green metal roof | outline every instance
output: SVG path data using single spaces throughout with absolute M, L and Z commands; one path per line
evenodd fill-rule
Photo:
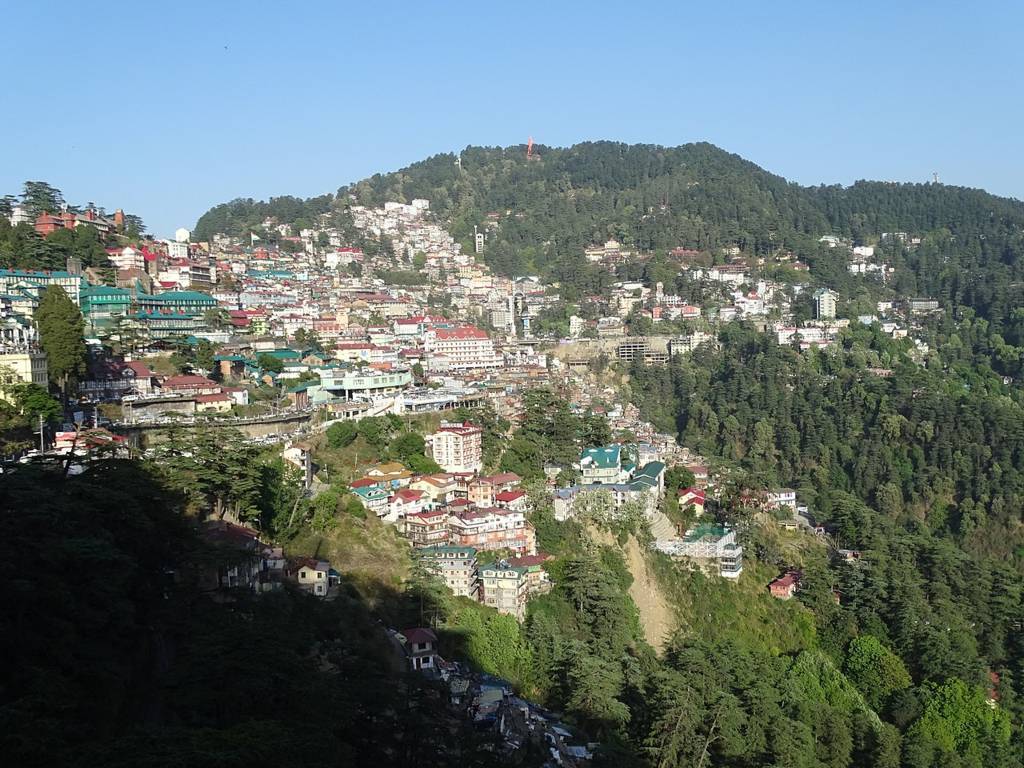
M 140 311 L 132 315 L 138 319 L 155 319 L 178 320 L 196 320 L 197 316 L 193 313 L 183 312 Z
M 581 456 L 581 462 L 588 459 L 592 461 L 594 467 L 601 469 L 607 469 L 618 468 L 620 465 L 620 446 L 615 445 L 611 446 L 586 449 Z
M 634 479 L 638 479 L 644 477 L 655 479 L 666 469 L 666 465 L 662 462 L 658 461 L 653 461 L 644 465 L 637 473 L 634 477 Z
M 132 296 L 132 292 L 127 289 L 120 288 L 104 285 L 91 285 L 81 290 L 80 294 L 82 298 L 89 298 L 94 296 L 109 295 L 114 295 L 129 298 Z
M 729 531 L 726 527 L 716 523 L 701 523 L 687 532 L 683 539 L 688 542 L 693 542 L 709 536 L 719 539 L 726 535 Z
M 389 492 L 377 486 L 369 486 L 371 487 L 349 489 L 351 492 L 366 500 L 375 499 L 388 496 Z
M 146 297 L 147 300 L 159 302 L 184 301 L 209 302 L 215 304 L 216 300 L 211 295 L 197 291 L 183 290 L 178 291 L 169 291 Z
M 80 277 L 63 270 L 40 271 L 34 270 L 0 269 L 0 276 L 7 276 L 31 278 L 37 279 L 62 278 L 67 278 Z

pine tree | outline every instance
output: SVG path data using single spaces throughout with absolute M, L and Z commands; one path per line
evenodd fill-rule
M 58 386 L 66 403 L 69 389 L 86 371 L 87 354 L 84 339 L 84 319 L 78 307 L 60 286 L 52 285 L 45 290 L 35 314 L 42 349 L 47 355 L 48 374 L 51 382 Z

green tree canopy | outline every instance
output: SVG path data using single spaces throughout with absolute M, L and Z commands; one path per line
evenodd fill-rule
M 40 345 L 47 356 L 48 374 L 51 382 L 58 386 L 66 399 L 71 387 L 85 374 L 87 354 L 84 338 L 84 320 L 79 309 L 60 286 L 52 285 L 46 288 L 34 316 L 39 329 Z

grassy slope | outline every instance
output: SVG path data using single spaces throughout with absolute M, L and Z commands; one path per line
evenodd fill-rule
M 759 562 L 749 553 L 745 553 L 743 574 L 736 583 L 714 576 L 707 576 L 697 571 L 690 571 L 685 564 L 674 562 L 666 556 L 650 552 L 648 561 L 679 614 L 680 631 L 694 636 L 726 637 L 755 648 L 773 653 L 788 653 L 814 647 L 816 643 L 813 616 L 797 600 L 781 601 L 770 596 L 766 586 L 779 575 L 778 569 Z
M 381 596 L 384 592 L 398 592 L 410 568 L 410 547 L 398 534 L 394 527 L 381 522 L 371 515 L 365 521 L 342 513 L 337 526 L 321 534 L 307 529 L 285 544 L 289 553 L 299 556 L 315 556 L 329 560 L 348 582 L 352 582 L 369 600 Z

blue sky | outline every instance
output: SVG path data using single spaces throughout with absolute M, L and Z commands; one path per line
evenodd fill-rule
M 550 146 L 600 139 L 673 145 L 705 139 L 799 183 L 849 183 L 860 178 L 925 181 L 937 170 L 942 181 L 1024 198 L 1021 79 L 1024 51 L 1016 38 L 1024 22 L 1024 5 L 1011 2 L 831 2 L 563 2 L 500 4 L 473 2 L 269 2 L 221 0 L 85 5 L 50 1 L 43 15 L 36 3 L 10 1 L 4 11 L 0 58 L 5 74 L 0 106 L 0 193 L 17 193 L 25 179 L 44 179 L 64 190 L 67 200 L 138 212 L 157 236 L 192 224 L 209 206 L 232 198 L 322 194 L 375 172 L 393 170 L 426 156 L 467 146 L 523 143 L 529 135 Z

